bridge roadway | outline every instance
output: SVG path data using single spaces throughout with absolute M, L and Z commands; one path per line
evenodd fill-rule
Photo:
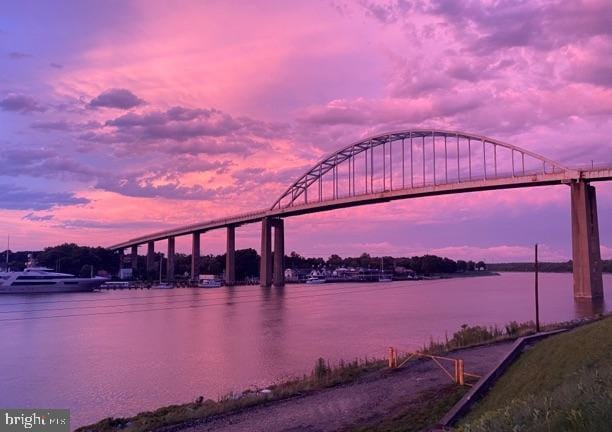
M 263 286 L 284 285 L 284 219 L 288 217 L 402 199 L 490 190 L 565 184 L 570 186 L 572 226 L 572 249 L 575 297 L 602 297 L 603 291 L 595 188 L 589 183 L 612 180 L 612 167 L 580 169 L 571 169 L 545 157 L 519 147 L 479 135 L 453 131 L 414 129 L 373 136 L 351 144 L 326 156 L 300 177 L 267 209 L 191 224 L 138 237 L 110 246 L 121 253 L 127 248 L 131 248 L 132 268 L 137 269 L 138 246 L 147 244 L 146 271 L 154 271 L 155 241 L 167 240 L 168 247 L 166 276 L 168 281 L 174 280 L 175 237 L 192 235 L 192 253 L 191 278 L 196 279 L 199 273 L 201 233 L 217 229 L 227 228 L 227 247 L 225 281 L 227 285 L 235 284 L 235 228 L 241 225 L 262 222 L 260 274 L 260 282 Z M 393 188 L 393 180 L 402 186 Z M 411 175 L 406 182 L 407 171 Z
M 153 233 L 110 246 L 110 250 L 121 250 L 161 240 L 166 240 L 180 236 L 198 234 L 217 229 L 230 228 L 231 232 L 228 237 L 228 241 L 235 243 L 235 228 L 241 225 L 260 222 L 265 219 L 282 218 L 363 205 L 386 202 L 403 199 L 491 190 L 554 185 L 564 184 L 568 185 L 579 182 L 612 181 L 612 168 L 595 168 L 597 169 L 575 170 L 557 173 L 535 173 L 511 178 L 481 179 L 456 183 L 429 185 L 407 189 L 364 194 L 359 194 L 323 201 L 317 201 L 286 208 L 267 209 L 195 223 Z M 197 277 L 197 273 L 193 271 L 192 278 Z M 229 278 L 226 282 L 233 282 L 233 278 Z M 199 234 L 197 242 L 199 247 Z

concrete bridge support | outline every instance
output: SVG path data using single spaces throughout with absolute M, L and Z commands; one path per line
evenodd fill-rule
M 137 271 L 138 265 L 138 245 L 135 245 L 131 247 L 131 266 L 134 273 Z
M 260 269 L 260 286 L 265 287 L 269 287 L 272 282 L 272 261 L 271 238 L 271 234 L 272 220 L 265 216 L 262 220 L 261 252 Z
M 595 188 L 584 181 L 579 181 L 571 184 L 571 202 L 572 236 L 574 298 L 603 298 L 603 286 L 600 251 L 596 197 Z
M 154 242 L 150 240 L 147 244 L 147 253 L 146 266 L 147 272 L 151 272 L 155 270 L 155 251 Z
M 280 219 L 263 218 L 262 221 L 262 240 L 261 251 L 260 274 L 260 285 L 263 287 L 270 287 L 273 282 L 276 287 L 284 286 L 284 221 Z M 274 228 L 274 254 L 272 254 L 272 228 Z
M 227 241 L 226 256 L 225 279 L 225 283 L 227 286 L 231 286 L 235 285 L 235 226 L 227 226 Z
M 167 269 L 166 278 L 167 282 L 174 282 L 174 270 L 175 248 L 175 237 L 168 237 L 167 265 Z
M 191 271 L 191 281 L 197 281 L 199 277 L 200 252 L 200 232 L 195 232 L 192 234 L 192 238 Z
M 284 270 L 284 219 L 276 219 L 274 222 L 274 277 L 273 282 L 275 287 L 281 287 L 285 285 Z

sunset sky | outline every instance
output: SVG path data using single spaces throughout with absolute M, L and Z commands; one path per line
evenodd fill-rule
M 0 8 L 0 238 L 11 235 L 11 249 L 36 249 L 65 242 L 104 246 L 170 227 L 269 207 L 294 179 L 326 154 L 372 133 L 414 128 L 442 128 L 482 134 L 530 149 L 569 166 L 612 165 L 612 4 L 609 0 L 569 1 L 385 1 L 104 1 L 5 1 Z M 544 260 L 567 260 L 571 256 L 569 189 L 563 186 L 464 194 L 403 201 L 286 219 L 286 250 L 312 256 L 373 254 L 406 255 L 432 253 L 449 257 L 490 261 L 531 260 L 533 243 L 540 242 Z M 612 183 L 597 183 L 602 257 L 612 258 Z M 259 225 L 239 227 L 236 247 L 259 247 Z M 224 232 L 204 233 L 201 253 L 223 253 Z M 189 238 L 177 239 L 178 251 L 189 251 Z M 165 251 L 164 241 L 155 246 Z

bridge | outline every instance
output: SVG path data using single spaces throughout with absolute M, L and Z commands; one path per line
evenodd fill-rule
M 576 298 L 603 297 L 603 290 L 595 187 L 591 182 L 612 180 L 612 167 L 600 168 L 571 168 L 526 149 L 484 136 L 457 131 L 430 129 L 412 129 L 381 134 L 352 143 L 323 158 L 288 187 L 270 207 L 253 212 L 200 222 L 150 234 L 113 245 L 109 248 L 123 253 L 124 249 L 131 249 L 133 267 L 137 266 L 138 246 L 147 244 L 147 270 L 154 270 L 155 241 L 167 241 L 167 281 L 174 280 L 175 239 L 179 236 L 192 235 L 192 253 L 191 278 L 197 279 L 200 256 L 200 235 L 208 231 L 224 228 L 227 232 L 227 246 L 225 280 L 226 285 L 235 285 L 235 228 L 244 224 L 261 223 L 260 286 L 284 286 L 284 219 L 293 216 L 402 199 L 490 190 L 565 184 L 569 186 L 571 195 L 572 243 L 574 294 Z

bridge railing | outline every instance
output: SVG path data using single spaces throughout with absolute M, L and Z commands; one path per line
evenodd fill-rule
M 533 173 L 561 173 L 567 169 L 556 162 L 521 148 L 485 137 L 456 132 L 419 130 L 393 133 L 370 138 L 353 144 L 327 156 L 301 177 L 277 199 L 271 209 L 278 209 L 316 202 L 322 202 L 348 196 L 358 196 L 378 193 L 385 191 L 405 190 L 434 185 L 460 183 L 467 181 L 498 179 L 529 175 Z

